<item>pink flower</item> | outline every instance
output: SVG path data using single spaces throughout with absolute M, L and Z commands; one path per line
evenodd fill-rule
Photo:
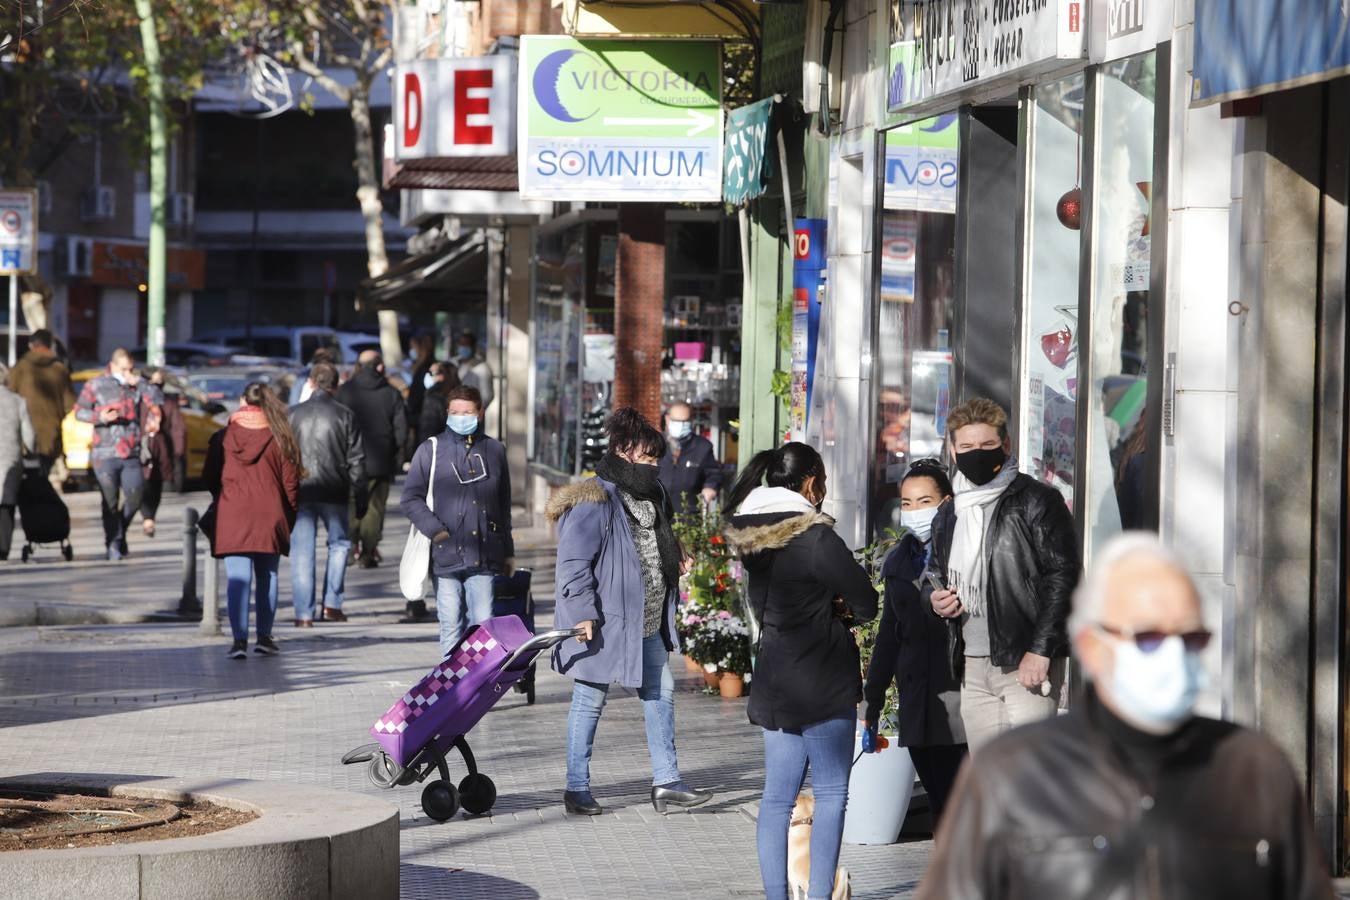
M 723 610 L 718 612 L 718 618 L 725 620 L 732 618 L 732 614 L 727 611 Z

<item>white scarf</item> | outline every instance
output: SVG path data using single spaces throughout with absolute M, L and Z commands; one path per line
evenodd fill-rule
M 965 475 L 958 473 L 954 479 L 956 524 L 948 560 L 947 584 L 957 594 L 964 608 L 973 616 L 984 616 L 985 610 L 986 570 L 983 544 L 987 528 L 988 513 L 1018 474 L 1018 464 L 1015 456 L 1009 456 L 1003 467 L 991 482 L 982 486 L 975 486 Z

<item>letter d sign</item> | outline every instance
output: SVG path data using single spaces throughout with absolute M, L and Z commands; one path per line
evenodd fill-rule
M 413 72 L 406 72 L 404 78 L 403 115 L 403 148 L 415 148 L 420 140 L 423 122 L 423 107 L 421 83 L 417 74 Z

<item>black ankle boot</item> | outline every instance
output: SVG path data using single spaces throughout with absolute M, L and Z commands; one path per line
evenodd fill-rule
M 654 786 L 651 790 L 651 801 L 656 812 L 665 815 L 667 804 L 688 808 L 700 805 L 710 800 L 713 796 L 712 792 L 694 790 L 681 781 L 664 785 Z
M 595 816 L 601 814 L 602 808 L 594 798 L 588 789 L 587 791 L 565 791 L 564 796 L 565 809 L 569 813 L 578 815 Z

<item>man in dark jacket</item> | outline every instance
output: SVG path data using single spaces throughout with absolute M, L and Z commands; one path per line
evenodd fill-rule
M 382 534 L 388 496 L 392 479 L 401 467 L 404 445 L 409 436 L 405 405 L 399 393 L 387 380 L 382 359 L 378 351 L 368 350 L 360 353 L 358 370 L 337 392 L 337 400 L 354 413 L 366 452 L 365 469 L 368 482 L 368 504 L 364 515 L 352 515 L 351 532 L 358 539 L 360 564 L 364 568 L 376 568 L 380 559 L 378 547 Z
M 668 452 L 659 462 L 659 479 L 676 506 L 677 512 L 690 513 L 698 511 L 702 503 L 711 503 L 716 499 L 722 483 L 723 471 L 710 440 L 694 432 L 692 420 L 692 408 L 686 403 L 676 403 L 669 408 L 666 414 Z
M 935 853 L 918 895 L 923 900 L 1041 897 L 1059 900 L 1113 900 L 1137 897 L 1214 898 L 1236 900 L 1332 900 L 1334 895 L 1309 822 L 1302 785 L 1279 748 L 1261 734 L 1234 724 L 1195 716 L 1192 709 L 1206 679 L 1201 653 L 1209 639 L 1195 586 L 1178 560 L 1149 535 L 1129 532 L 1106 543 L 1076 598 L 1071 630 L 1076 654 L 1091 685 L 1081 705 L 1068 714 L 1029 725 L 998 738 L 966 766 L 939 833 Z
M 401 508 L 412 524 L 432 541 L 432 572 L 435 582 L 442 657 L 450 655 L 467 628 L 491 616 L 493 575 L 512 573 L 514 566 L 514 547 L 511 524 L 511 489 L 505 447 L 481 432 L 482 400 L 477 389 L 463 384 L 449 391 L 447 429 L 437 436 L 435 446 L 428 440 L 414 453 L 401 498 Z M 428 489 L 432 490 L 434 510 L 427 505 Z M 433 452 L 435 461 L 434 485 L 431 475 Z
M 308 400 L 290 409 L 290 417 L 306 472 L 299 486 L 299 503 L 291 540 L 292 585 L 296 627 L 309 627 L 313 625 L 315 593 L 314 572 L 318 521 L 322 521 L 327 535 L 328 555 L 321 616 L 324 620 L 342 622 L 348 618 L 342 610 L 345 573 L 350 545 L 348 533 L 349 499 L 353 504 L 358 518 L 366 513 L 368 490 L 364 461 L 365 449 L 353 412 L 334 399 L 339 376 L 335 365 L 320 362 L 310 369 L 311 394 Z
M 1010 455 L 1006 412 L 993 401 L 978 398 L 953 409 L 948 416 L 949 445 L 957 468 L 954 502 L 943 504 L 933 524 L 933 551 L 927 571 L 946 588 L 936 591 L 925 576 L 924 593 L 936 614 L 947 619 L 952 638 L 951 666 L 961 677 L 961 713 L 972 754 L 1001 731 L 1054 714 L 1057 707 L 1068 653 L 1065 624 L 1080 568 L 1074 524 L 1061 493 L 1018 471 L 1016 458 Z
M 54 341 L 51 332 L 40 328 L 29 337 L 29 349 L 13 368 L 8 379 L 9 388 L 25 400 L 33 426 L 37 443 L 35 450 L 43 475 L 47 474 L 62 451 L 61 422 L 74 405 L 75 396 L 69 371 L 53 350 Z

